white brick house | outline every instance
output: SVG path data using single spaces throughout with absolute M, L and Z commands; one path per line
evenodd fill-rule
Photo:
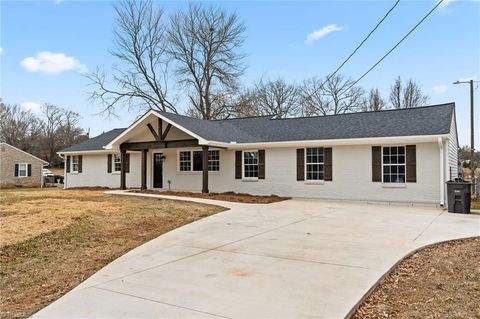
M 65 187 L 104 186 L 114 188 L 153 188 L 178 190 L 222 192 L 229 191 L 254 194 L 275 194 L 284 196 L 373 201 L 446 204 L 445 182 L 457 176 L 457 138 L 454 103 L 409 109 L 366 112 L 318 117 L 283 119 L 260 117 L 206 121 L 154 110 L 148 112 L 128 128 L 112 130 L 88 141 L 68 148 L 59 153 L 66 158 Z

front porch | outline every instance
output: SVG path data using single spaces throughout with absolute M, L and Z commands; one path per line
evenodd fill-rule
M 141 156 L 140 164 L 141 190 L 147 189 L 148 170 L 151 170 L 150 178 L 153 180 L 150 183 L 150 188 L 165 188 L 165 184 L 163 180 L 163 163 L 165 159 L 164 151 L 174 149 L 183 149 L 200 148 L 202 153 L 201 188 L 202 193 L 209 193 L 209 175 L 208 162 L 209 146 L 205 145 L 199 145 L 199 138 L 194 138 L 171 124 L 166 122 L 159 117 L 145 119 L 136 124 L 131 131 L 127 130 L 125 134 L 119 138 L 117 146 L 120 151 L 121 166 L 120 175 L 120 188 L 124 191 L 127 187 L 127 152 L 140 152 Z M 151 162 L 150 167 L 148 164 L 149 153 L 151 156 Z M 156 184 L 154 180 L 160 178 L 160 183 Z M 176 157 L 168 160 L 176 162 Z

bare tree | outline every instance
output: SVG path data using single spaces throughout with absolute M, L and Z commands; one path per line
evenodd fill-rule
M 322 79 L 317 77 L 313 77 L 304 81 L 300 88 L 302 111 L 302 116 L 328 115 L 330 111 L 330 102 L 325 93 L 322 85 L 323 81 Z
M 423 94 L 420 84 L 412 79 L 408 80 L 404 86 L 403 82 L 399 76 L 391 87 L 390 94 L 390 102 L 394 108 L 398 109 L 407 108 L 411 108 L 420 106 L 424 105 L 428 102 L 429 98 L 427 95 Z
M 386 103 L 384 99 L 382 98 L 378 88 L 374 88 L 376 89 L 371 89 L 368 95 L 369 96 L 364 99 L 364 104 L 362 108 L 363 111 L 380 111 L 386 108 Z
M 36 153 L 42 130 L 42 124 L 35 115 L 31 111 L 22 109 L 19 105 L 8 105 L 0 101 L 0 140 L 28 152 Z
M 354 112 L 361 109 L 364 94 L 364 90 L 360 87 L 355 85 L 352 80 L 339 74 L 331 76 L 327 76 L 324 81 L 314 78 L 304 81 L 301 91 L 302 95 L 303 114 L 306 116 L 338 114 Z
M 186 90 L 192 108 L 189 112 L 199 115 L 204 119 L 213 119 L 221 117 L 226 106 L 220 101 L 225 94 L 229 94 L 236 89 L 239 76 L 245 71 L 242 62 L 244 54 L 238 52 L 238 48 L 243 44 L 245 27 L 239 20 L 236 14 L 229 14 L 223 10 L 212 6 L 207 7 L 200 3 L 190 3 L 187 10 L 175 13 L 171 16 L 168 34 L 169 42 L 168 51 L 175 62 L 175 69 L 179 80 Z
M 173 112 L 177 112 L 173 102 L 168 98 L 168 70 L 170 57 L 166 52 L 167 43 L 166 34 L 166 27 L 163 21 L 163 9 L 153 7 L 152 1 L 142 1 L 126 0 L 115 5 L 116 16 L 114 34 L 114 48 L 111 52 L 112 56 L 118 60 L 118 64 L 112 67 L 113 72 L 110 84 L 105 73 L 99 68 L 94 72 L 87 75 L 95 89 L 91 94 L 91 100 L 103 103 L 105 113 L 113 114 L 117 105 L 127 105 L 131 108 L 168 110 Z
M 266 81 L 261 80 L 256 83 L 254 89 L 248 93 L 250 96 L 244 102 L 249 101 L 249 112 L 253 112 L 255 113 L 250 115 L 274 115 L 278 117 L 292 117 L 300 115 L 300 109 L 299 88 L 294 84 L 288 84 L 285 80 L 278 78 L 279 79 Z M 242 105 L 246 106 L 247 104 Z
M 63 119 L 63 109 L 51 104 L 46 103 L 41 107 L 43 118 L 43 134 L 42 138 L 43 142 L 43 147 L 45 154 L 44 158 L 50 162 L 54 160 L 56 156 L 56 151 L 58 151 L 57 145 L 58 141 L 57 132 L 62 125 Z

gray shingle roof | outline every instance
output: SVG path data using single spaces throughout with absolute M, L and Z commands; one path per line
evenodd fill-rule
M 83 142 L 78 144 L 73 145 L 62 150 L 58 152 L 60 153 L 67 152 L 86 151 L 103 150 L 103 147 L 123 132 L 126 128 L 117 128 L 104 133 Z
M 432 135 L 445 134 L 449 132 L 455 103 L 444 104 L 406 109 L 351 113 L 338 115 L 281 119 L 275 119 L 269 116 L 210 121 L 205 121 L 165 112 L 158 112 L 163 115 L 209 141 L 247 143 L 336 139 L 401 136 Z
M 449 134 L 455 103 L 444 104 L 420 107 L 408 109 L 390 110 L 375 112 L 362 112 L 325 116 L 277 119 L 270 116 L 265 116 L 222 120 L 206 121 L 166 112 L 158 111 L 158 113 L 205 139 L 209 141 L 246 143 L 292 141 L 339 139 L 404 136 Z M 114 129 L 82 143 L 72 146 L 61 151 L 65 152 L 95 150 L 100 150 L 126 129 Z

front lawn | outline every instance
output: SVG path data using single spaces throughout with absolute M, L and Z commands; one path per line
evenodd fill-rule
M 399 265 L 373 292 L 351 318 L 357 319 L 390 318 L 465 318 L 480 319 L 480 237 L 475 238 L 437 244 L 422 250 L 403 260 Z
M 0 317 L 26 317 L 57 299 L 104 266 L 128 251 L 168 231 L 199 219 L 224 210 L 222 207 L 184 202 L 143 198 L 104 195 L 103 190 L 64 190 L 53 188 L 49 189 L 1 189 L 0 211 Z

